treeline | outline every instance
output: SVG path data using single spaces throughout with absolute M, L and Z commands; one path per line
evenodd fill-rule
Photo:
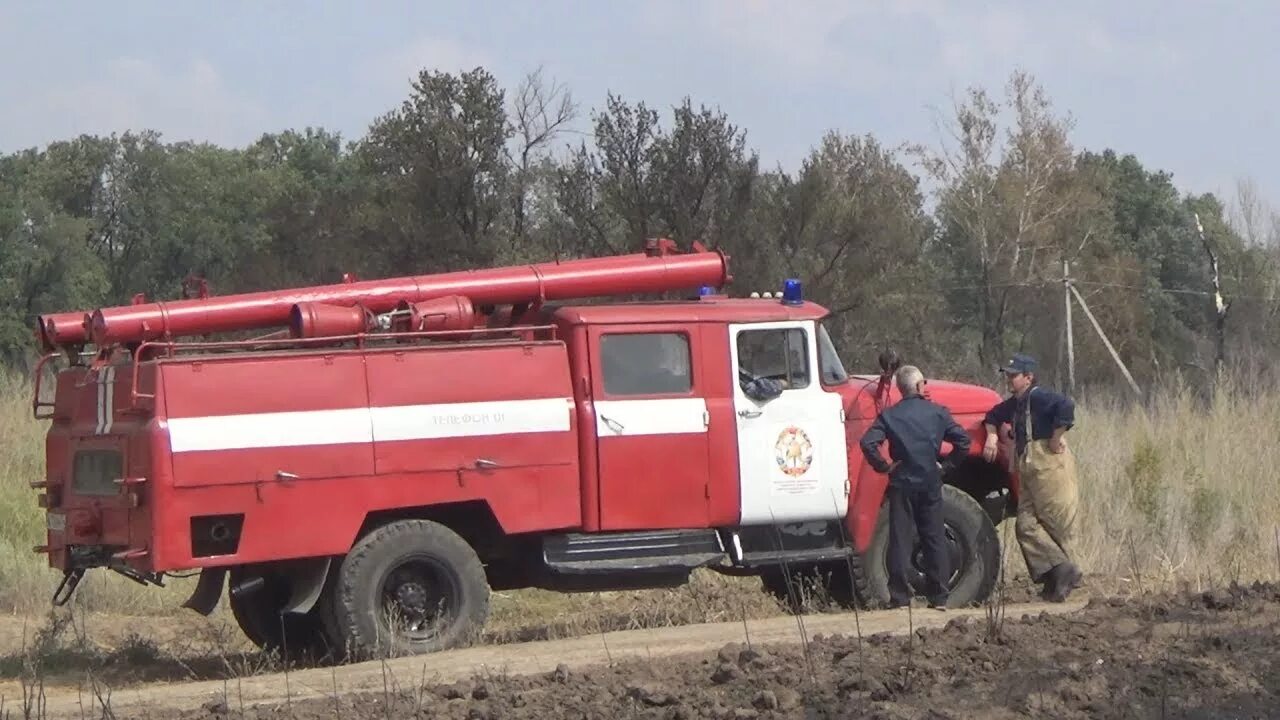
M 534 73 L 517 87 L 504 89 L 483 68 L 458 75 L 422 72 L 402 105 L 373 120 L 366 135 L 351 142 L 316 128 L 268 134 L 244 149 L 165 141 L 149 130 L 108 137 L 86 136 L 0 157 L 0 351 L 11 364 L 31 361 L 33 318 L 40 313 L 127 303 L 136 292 L 158 299 L 181 297 L 185 277 L 205 277 L 214 294 L 336 282 L 348 271 L 364 278 L 637 251 L 647 237 L 668 236 L 685 246 L 696 240 L 731 253 L 737 294 L 779 287 L 786 276 L 804 279 L 808 296 L 832 307 L 834 335 L 851 370 L 874 371 L 877 353 L 888 344 L 932 374 L 993 382 L 992 367 L 1013 350 L 1035 352 L 1051 381 L 1065 381 L 1064 260 L 1089 310 L 1142 387 L 1178 375 L 1197 382 L 1213 376 L 1216 364 L 1270 370 L 1280 341 L 1280 270 L 1276 218 L 1246 192 L 1230 211 L 1218 197 L 1182 194 L 1169 176 L 1124 153 L 1073 148 L 1070 117 L 1058 114 L 1032 77 L 1016 72 L 999 92 L 972 88 L 940 120 L 940 142 L 889 148 L 870 135 L 827 134 L 794 173 L 762 167 L 743 130 L 720 112 L 687 101 L 666 111 L 610 95 L 604 107 L 582 111 L 567 90 Z M 1123 387 L 1122 376 L 1079 303 L 1073 309 L 1077 384 Z M 1226 315 L 1220 327 L 1210 255 L 1216 259 Z

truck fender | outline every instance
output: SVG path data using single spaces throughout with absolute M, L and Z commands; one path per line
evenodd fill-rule
M 202 570 L 195 589 L 187 600 L 182 606 L 206 616 L 210 615 L 217 606 L 220 600 L 225 582 L 226 574 L 226 568 L 218 567 L 216 568 L 206 568 Z
M 283 574 L 289 577 L 292 592 L 289 601 L 280 612 L 304 614 L 308 613 L 319 599 L 326 582 L 332 561 L 331 557 L 321 557 L 295 561 L 282 568 Z

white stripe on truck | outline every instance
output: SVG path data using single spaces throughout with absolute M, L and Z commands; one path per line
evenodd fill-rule
M 572 397 L 525 400 L 352 408 L 175 418 L 166 420 L 172 453 L 386 442 L 568 431 L 574 404 Z M 707 427 L 706 403 L 702 398 L 679 398 L 595 402 L 597 432 L 601 438 L 622 436 L 706 433 Z
M 171 418 L 167 421 L 172 453 L 186 452 L 346 444 L 568 431 L 573 404 L 571 397 L 528 400 L 317 410 L 180 418 Z
M 672 434 L 694 434 L 707 432 L 706 404 L 704 398 L 670 398 L 595 402 L 597 433 L 601 437 Z
M 96 377 L 97 395 L 97 422 L 94 434 L 101 435 L 110 433 L 113 428 L 114 418 L 114 400 L 115 366 L 107 366 L 99 370 Z

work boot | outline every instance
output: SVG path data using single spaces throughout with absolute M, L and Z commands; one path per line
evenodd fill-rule
M 1082 577 L 1081 571 L 1072 563 L 1068 561 L 1057 565 L 1049 571 L 1045 585 L 1045 598 L 1052 602 L 1064 602 L 1072 591 L 1077 587 Z
M 1054 582 L 1056 567 L 1037 576 L 1031 578 L 1033 584 L 1040 586 L 1038 596 L 1043 600 L 1047 601 L 1052 593 L 1055 586 Z

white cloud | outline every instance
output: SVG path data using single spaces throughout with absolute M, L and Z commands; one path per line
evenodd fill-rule
M 268 113 L 255 101 L 229 88 L 215 67 L 201 58 L 185 66 L 164 67 L 141 59 L 124 57 L 112 60 L 102 65 L 96 77 L 46 88 L 9 120 L 17 140 L 26 144 L 40 144 L 84 133 L 102 134 L 149 129 L 160 131 L 167 140 L 204 140 L 231 145 L 245 144 L 270 129 Z
M 903 0 L 899 2 L 837 2 L 825 0 L 800 3 L 771 0 L 722 1 L 684 7 L 650 8 L 648 21 L 651 28 L 696 24 L 691 37 L 707 45 L 707 53 L 728 52 L 752 64 L 752 72 L 775 79 L 800 77 L 846 91 L 891 90 L 907 85 L 936 83 L 941 75 L 967 82 L 980 80 L 1013 58 L 1024 58 L 1040 53 L 1041 33 L 1029 33 L 1029 23 L 1019 7 L 991 8 L 979 13 L 962 11 L 941 0 Z
M 691 36 L 707 44 L 709 52 L 730 52 L 753 64 L 753 71 L 775 77 L 801 76 L 847 90 L 884 90 L 906 86 L 935 87 L 941 85 L 1002 84 L 1011 70 L 1020 66 L 1033 71 L 1066 65 L 1104 72 L 1166 72 L 1175 66 L 1179 56 L 1166 40 L 1140 35 L 1117 38 L 1095 17 L 1069 10 L 1010 4 L 995 4 L 976 10 L 937 0 L 902 0 L 894 3 L 820 1 L 800 3 L 765 0 L 720 1 L 686 7 L 652 8 L 649 20 L 650 27 L 678 27 L 678 21 L 697 25 Z
M 408 90 L 408 84 L 424 70 L 457 73 L 468 71 L 481 66 L 493 72 L 494 60 L 488 53 L 479 48 L 465 45 L 452 39 L 430 36 L 423 36 L 406 45 L 390 49 L 372 57 L 362 64 L 362 79 L 385 91 L 393 93 L 396 97 L 403 96 Z
M 839 48 L 831 46 L 829 35 L 831 27 L 849 16 L 849 8 L 838 8 L 827 3 L 790 3 L 786 5 L 755 0 L 740 2 L 721 2 L 700 6 L 708 30 L 744 50 L 750 51 L 770 63 L 785 58 L 789 70 L 805 71 L 822 67 L 839 57 Z

